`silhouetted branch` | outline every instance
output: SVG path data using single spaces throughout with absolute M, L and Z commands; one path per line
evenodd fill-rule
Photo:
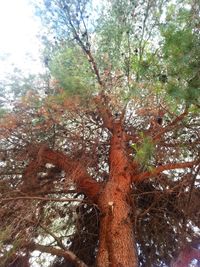
M 76 256 L 73 252 L 66 250 L 54 248 L 55 247 L 46 246 L 34 243 L 32 243 L 28 245 L 28 248 L 33 251 L 36 250 L 40 251 L 41 252 L 48 253 L 52 255 L 59 256 L 57 257 L 62 257 L 66 260 L 71 262 L 77 267 L 87 267 L 87 265 Z

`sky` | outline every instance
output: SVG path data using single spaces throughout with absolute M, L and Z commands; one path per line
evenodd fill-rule
M 40 25 L 39 21 L 34 15 L 34 11 L 30 4 L 29 5 L 29 0 L 0 0 L 0 80 L 6 72 L 11 72 L 14 67 L 20 68 L 28 72 L 35 73 L 39 72 L 41 68 L 40 58 L 40 51 L 41 47 L 40 42 L 37 36 L 40 30 Z
M 41 31 L 41 25 L 39 19 L 35 16 L 33 8 L 30 3 L 31 0 L 0 0 L 0 80 L 2 80 L 6 73 L 11 73 L 16 66 L 25 73 L 37 73 L 43 71 L 42 64 L 40 60 L 41 50 L 41 44 L 37 36 Z M 96 6 L 101 2 L 98 0 L 94 0 L 95 6 Z M 37 2 L 38 0 L 34 0 Z

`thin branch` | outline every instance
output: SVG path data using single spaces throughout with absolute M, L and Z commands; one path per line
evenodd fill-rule
M 53 237 L 54 239 L 57 243 L 57 244 L 60 248 L 65 250 L 65 247 L 63 243 L 62 244 L 62 240 L 53 233 L 43 225 L 40 223 L 30 219 L 25 219 L 26 221 L 36 226 L 38 226 L 43 229 L 46 233 Z
M 147 4 L 147 6 L 144 19 L 142 25 L 142 30 L 141 37 L 139 43 L 139 58 L 138 67 L 136 75 L 136 81 L 139 81 L 140 75 L 140 71 L 141 65 L 140 67 L 142 59 L 145 47 L 145 41 L 143 45 L 142 45 L 144 38 L 146 23 L 147 20 L 149 15 L 149 11 L 151 7 L 150 5 L 150 1 L 148 1 Z
M 178 122 L 182 121 L 184 117 L 188 114 L 188 108 L 186 107 L 183 113 L 178 116 L 170 123 L 166 126 L 167 127 L 161 128 L 161 129 L 153 138 L 154 141 L 156 141 L 160 139 L 160 137 L 162 137 L 164 133 L 165 133 L 172 130 L 174 127 L 175 126 L 176 126 Z
M 92 69 L 97 78 L 97 80 L 100 86 L 103 87 L 103 81 L 101 79 L 99 71 L 97 67 L 97 65 L 93 56 L 90 49 L 87 47 L 86 46 L 81 39 L 71 19 L 70 10 L 67 4 L 66 4 L 65 8 L 66 8 L 69 24 L 71 28 L 75 39 L 78 43 L 84 52 L 87 56 L 88 60 L 92 67 Z
M 16 197 L 4 198 L 0 199 L 1 202 L 11 201 L 22 200 L 33 200 L 44 201 L 61 202 L 87 202 L 85 201 L 80 199 L 68 198 L 60 198 L 62 199 L 56 198 L 49 198 L 33 196 L 25 196 L 23 197 Z
M 185 162 L 181 163 L 173 163 L 167 164 L 163 166 L 156 167 L 155 169 L 151 171 L 147 171 L 137 175 L 133 176 L 133 179 L 131 179 L 135 182 L 140 182 L 146 179 L 147 178 L 154 176 L 156 176 L 162 172 L 164 171 L 176 169 L 191 168 L 195 165 L 199 164 L 197 163 L 199 162 Z
M 28 246 L 29 249 L 33 251 L 36 250 L 37 250 L 44 253 L 48 253 L 52 255 L 59 256 L 57 257 L 62 257 L 66 260 L 71 262 L 77 267 L 88 267 L 85 263 L 78 258 L 74 253 L 68 250 L 58 249 L 50 246 L 46 246 L 34 243 L 30 243 Z
M 83 12 L 79 5 L 79 11 L 81 19 L 84 29 L 84 33 L 82 34 L 80 33 L 80 29 L 73 20 L 73 17 L 71 13 L 70 6 L 65 0 L 64 6 L 62 8 L 62 6 L 60 7 L 64 10 L 66 17 L 65 15 L 66 22 L 69 28 L 70 28 L 74 38 L 85 54 L 91 67 L 93 73 L 94 73 L 101 88 L 101 93 L 99 94 L 102 98 L 101 101 L 97 101 L 97 103 L 95 102 L 105 124 L 108 129 L 111 129 L 112 127 L 111 119 L 112 115 L 110 111 L 108 111 L 108 105 L 106 105 L 103 101 L 104 96 L 103 93 L 105 88 L 105 84 L 101 77 L 97 64 L 91 50 L 91 46 L 89 42 L 89 37 L 87 28 L 86 24 L 84 20 Z M 86 38 L 86 40 L 82 38 L 83 34 Z
M 62 240 L 53 233 L 43 225 L 39 223 L 38 226 L 43 229 L 46 233 L 53 237 L 57 243 L 57 244 L 60 248 L 65 250 L 66 249 L 63 243 L 62 244 Z
M 62 190 L 61 190 L 57 191 L 59 190 L 50 191 L 42 193 L 42 195 L 46 195 L 49 194 L 47 195 L 52 194 L 73 194 L 77 193 L 77 190 L 64 189 Z

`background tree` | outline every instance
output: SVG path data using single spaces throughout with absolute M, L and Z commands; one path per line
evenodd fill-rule
M 44 62 L 48 71 L 45 86 L 25 90 L 22 97 L 14 100 L 9 111 L 3 112 L 1 116 L 0 140 L 1 146 L 0 215 L 1 238 L 0 249 L 2 266 L 28 265 L 37 260 L 42 267 L 48 264 L 55 266 L 151 266 L 168 266 L 175 253 L 189 241 L 197 238 L 192 256 L 184 249 L 182 255 L 188 258 L 187 265 L 195 258 L 199 260 L 199 188 L 199 147 L 200 143 L 199 128 L 199 4 L 194 1 L 181 1 L 174 4 L 169 1 L 112 1 L 107 3 L 99 14 L 88 1 L 70 1 L 57 0 L 45 2 L 37 7 L 37 13 L 43 20 L 47 34 L 42 36 L 46 46 L 44 53 Z M 35 259 L 31 251 L 35 250 L 57 256 L 50 263 L 41 256 Z M 180 256 L 176 262 L 181 264 Z

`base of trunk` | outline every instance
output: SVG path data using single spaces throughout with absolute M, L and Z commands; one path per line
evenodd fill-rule
M 130 207 L 127 202 L 123 191 L 117 186 L 112 184 L 110 189 L 105 190 L 100 200 L 101 213 L 100 222 L 100 233 L 99 248 L 97 260 L 97 267 L 138 267 L 138 262 L 137 255 L 132 223 L 129 217 L 130 215 Z

